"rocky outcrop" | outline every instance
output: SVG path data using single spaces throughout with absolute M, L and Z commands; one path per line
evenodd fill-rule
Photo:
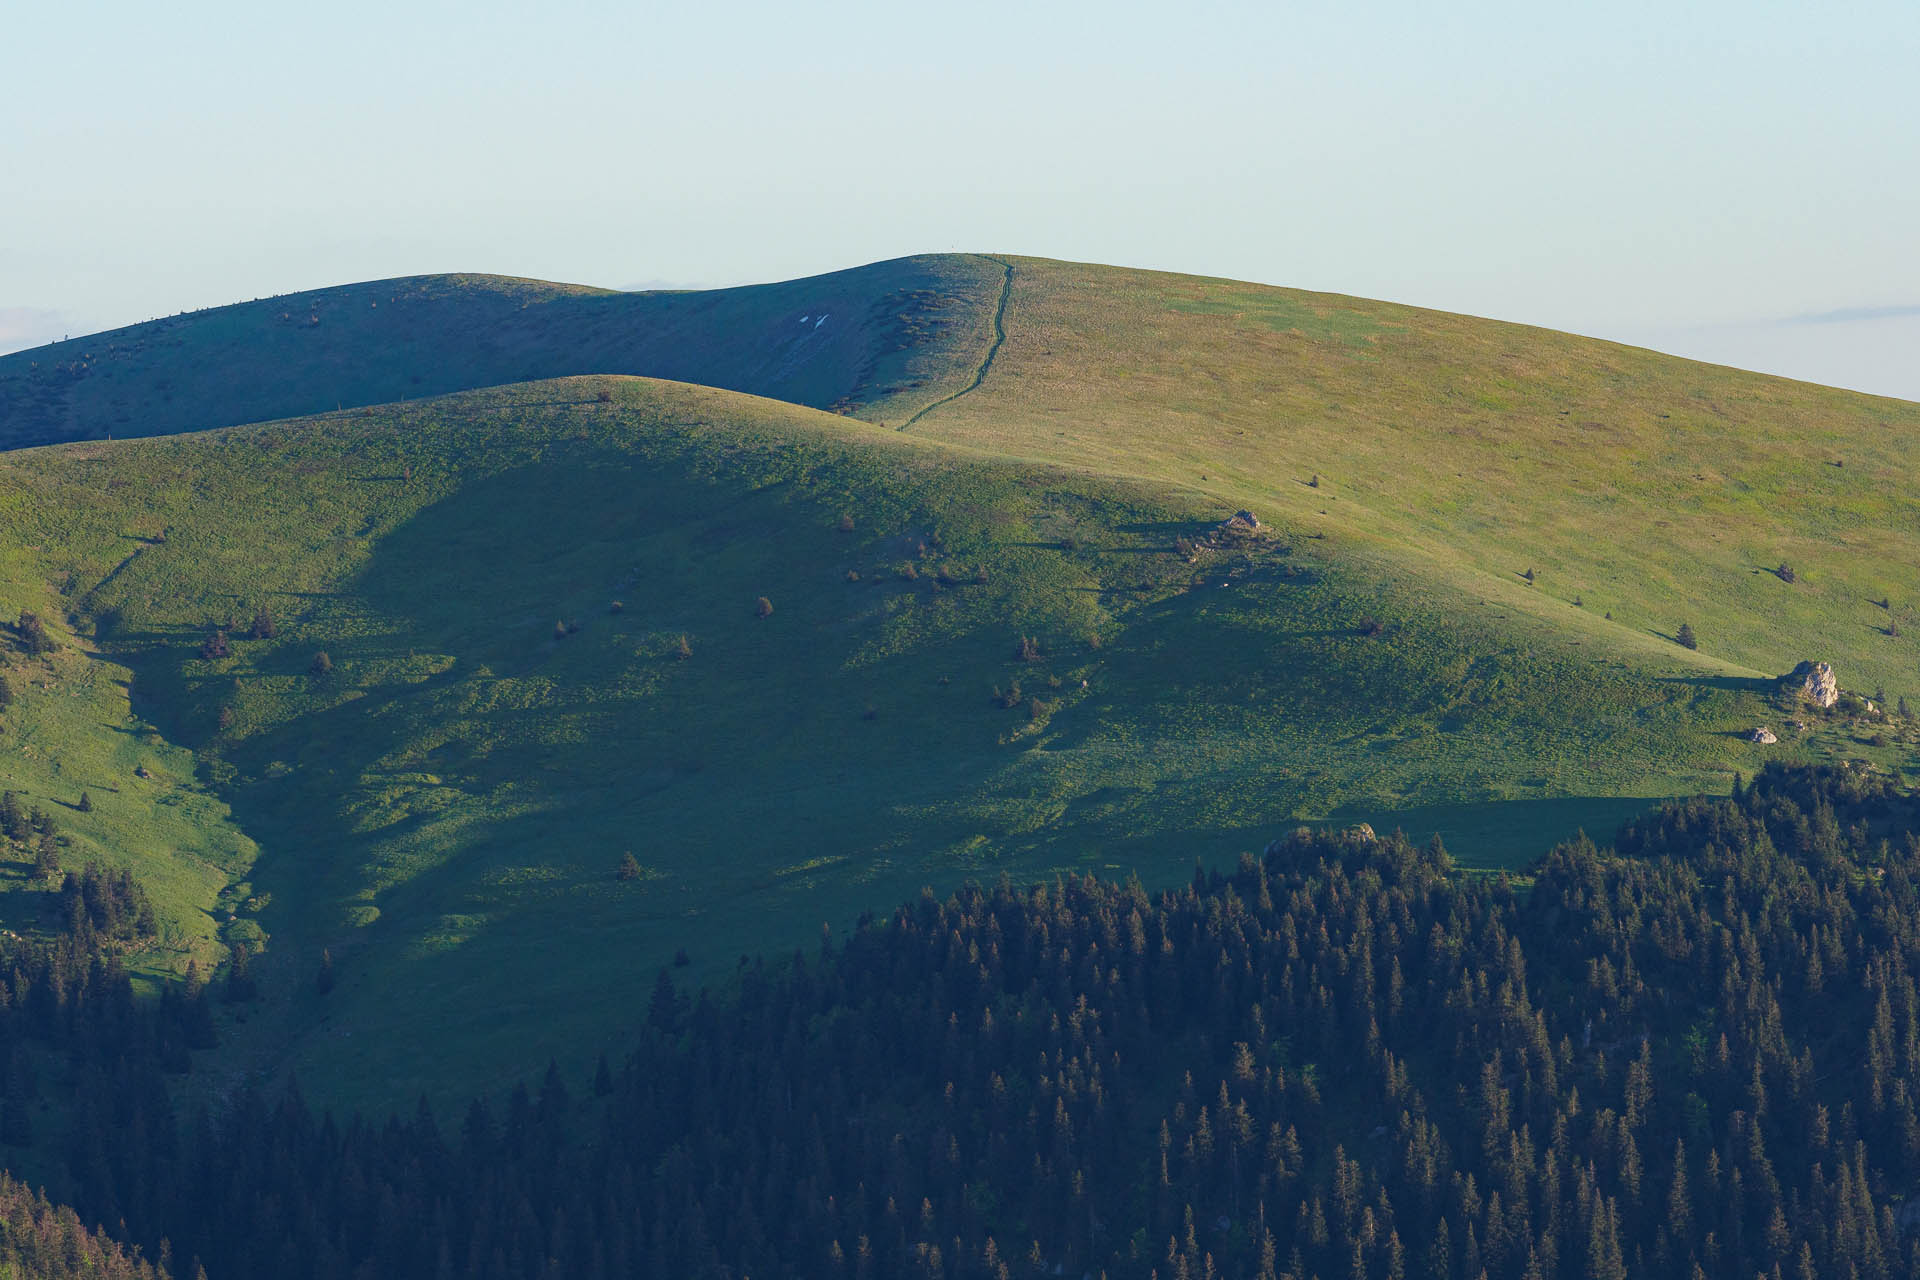
M 1829 663 L 1822 662 L 1802 661 L 1785 678 L 1785 682 L 1798 694 L 1819 707 L 1829 708 L 1835 705 L 1839 698 L 1839 690 L 1833 669 Z
M 1763 726 L 1752 729 L 1746 736 L 1748 741 L 1757 744 L 1766 745 L 1773 744 L 1778 741 L 1777 736 L 1768 728 Z

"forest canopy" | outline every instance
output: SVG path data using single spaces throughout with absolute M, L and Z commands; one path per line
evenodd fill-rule
M 1438 842 L 1302 831 L 1169 893 L 1090 877 L 926 895 L 816 951 L 743 961 L 727 993 L 684 993 L 663 970 L 629 1059 L 573 1086 L 557 1072 L 444 1130 L 429 1111 L 376 1123 L 315 1116 L 298 1097 L 239 1096 L 227 1112 L 175 1122 L 164 1089 L 131 1087 L 144 1057 L 182 1058 L 206 995 L 177 993 L 143 1022 L 117 973 L 75 974 L 74 996 L 104 1011 L 55 1017 L 33 982 L 9 987 L 8 1043 L 55 1038 L 85 1056 L 61 1187 L 87 1221 L 125 1222 L 126 1243 L 227 1276 L 1006 1277 L 1032 1275 L 1499 1280 L 1670 1275 L 1806 1278 L 1920 1275 L 1911 1193 L 1920 1180 L 1920 800 L 1856 769 L 1769 770 L 1732 796 L 1679 802 L 1627 825 L 1608 850 L 1582 838 L 1553 849 L 1520 878 L 1462 873 Z

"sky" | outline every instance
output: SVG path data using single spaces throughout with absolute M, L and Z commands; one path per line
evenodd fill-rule
M 0 351 L 200 307 L 362 279 L 442 271 L 488 272 L 609 285 L 715 285 L 788 278 L 921 251 L 1007 252 L 1175 270 L 1381 298 L 1607 337 L 1715 361 L 1920 401 L 1920 3 L 1473 4 L 1091 4 L 493 3 L 68 3 L 5 7 L 0 57 Z

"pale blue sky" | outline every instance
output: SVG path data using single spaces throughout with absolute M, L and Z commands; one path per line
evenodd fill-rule
M 377 3 L 69 3 L 6 6 L 0 43 L 0 349 L 206 305 L 371 277 L 456 269 L 609 284 L 711 284 L 782 278 L 925 250 L 1005 251 L 1187 271 L 1374 296 L 1611 337 L 1920 400 L 1920 5 L 1626 4 L 891 4 Z

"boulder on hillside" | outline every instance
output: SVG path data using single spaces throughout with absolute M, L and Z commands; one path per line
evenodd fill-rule
M 1768 728 L 1763 726 L 1752 729 L 1746 736 L 1747 740 L 1753 743 L 1766 745 L 1778 742 L 1777 736 Z
M 1839 698 L 1839 690 L 1832 666 L 1825 662 L 1802 661 L 1784 678 L 1784 682 L 1809 701 L 1823 708 L 1829 708 L 1835 705 Z

